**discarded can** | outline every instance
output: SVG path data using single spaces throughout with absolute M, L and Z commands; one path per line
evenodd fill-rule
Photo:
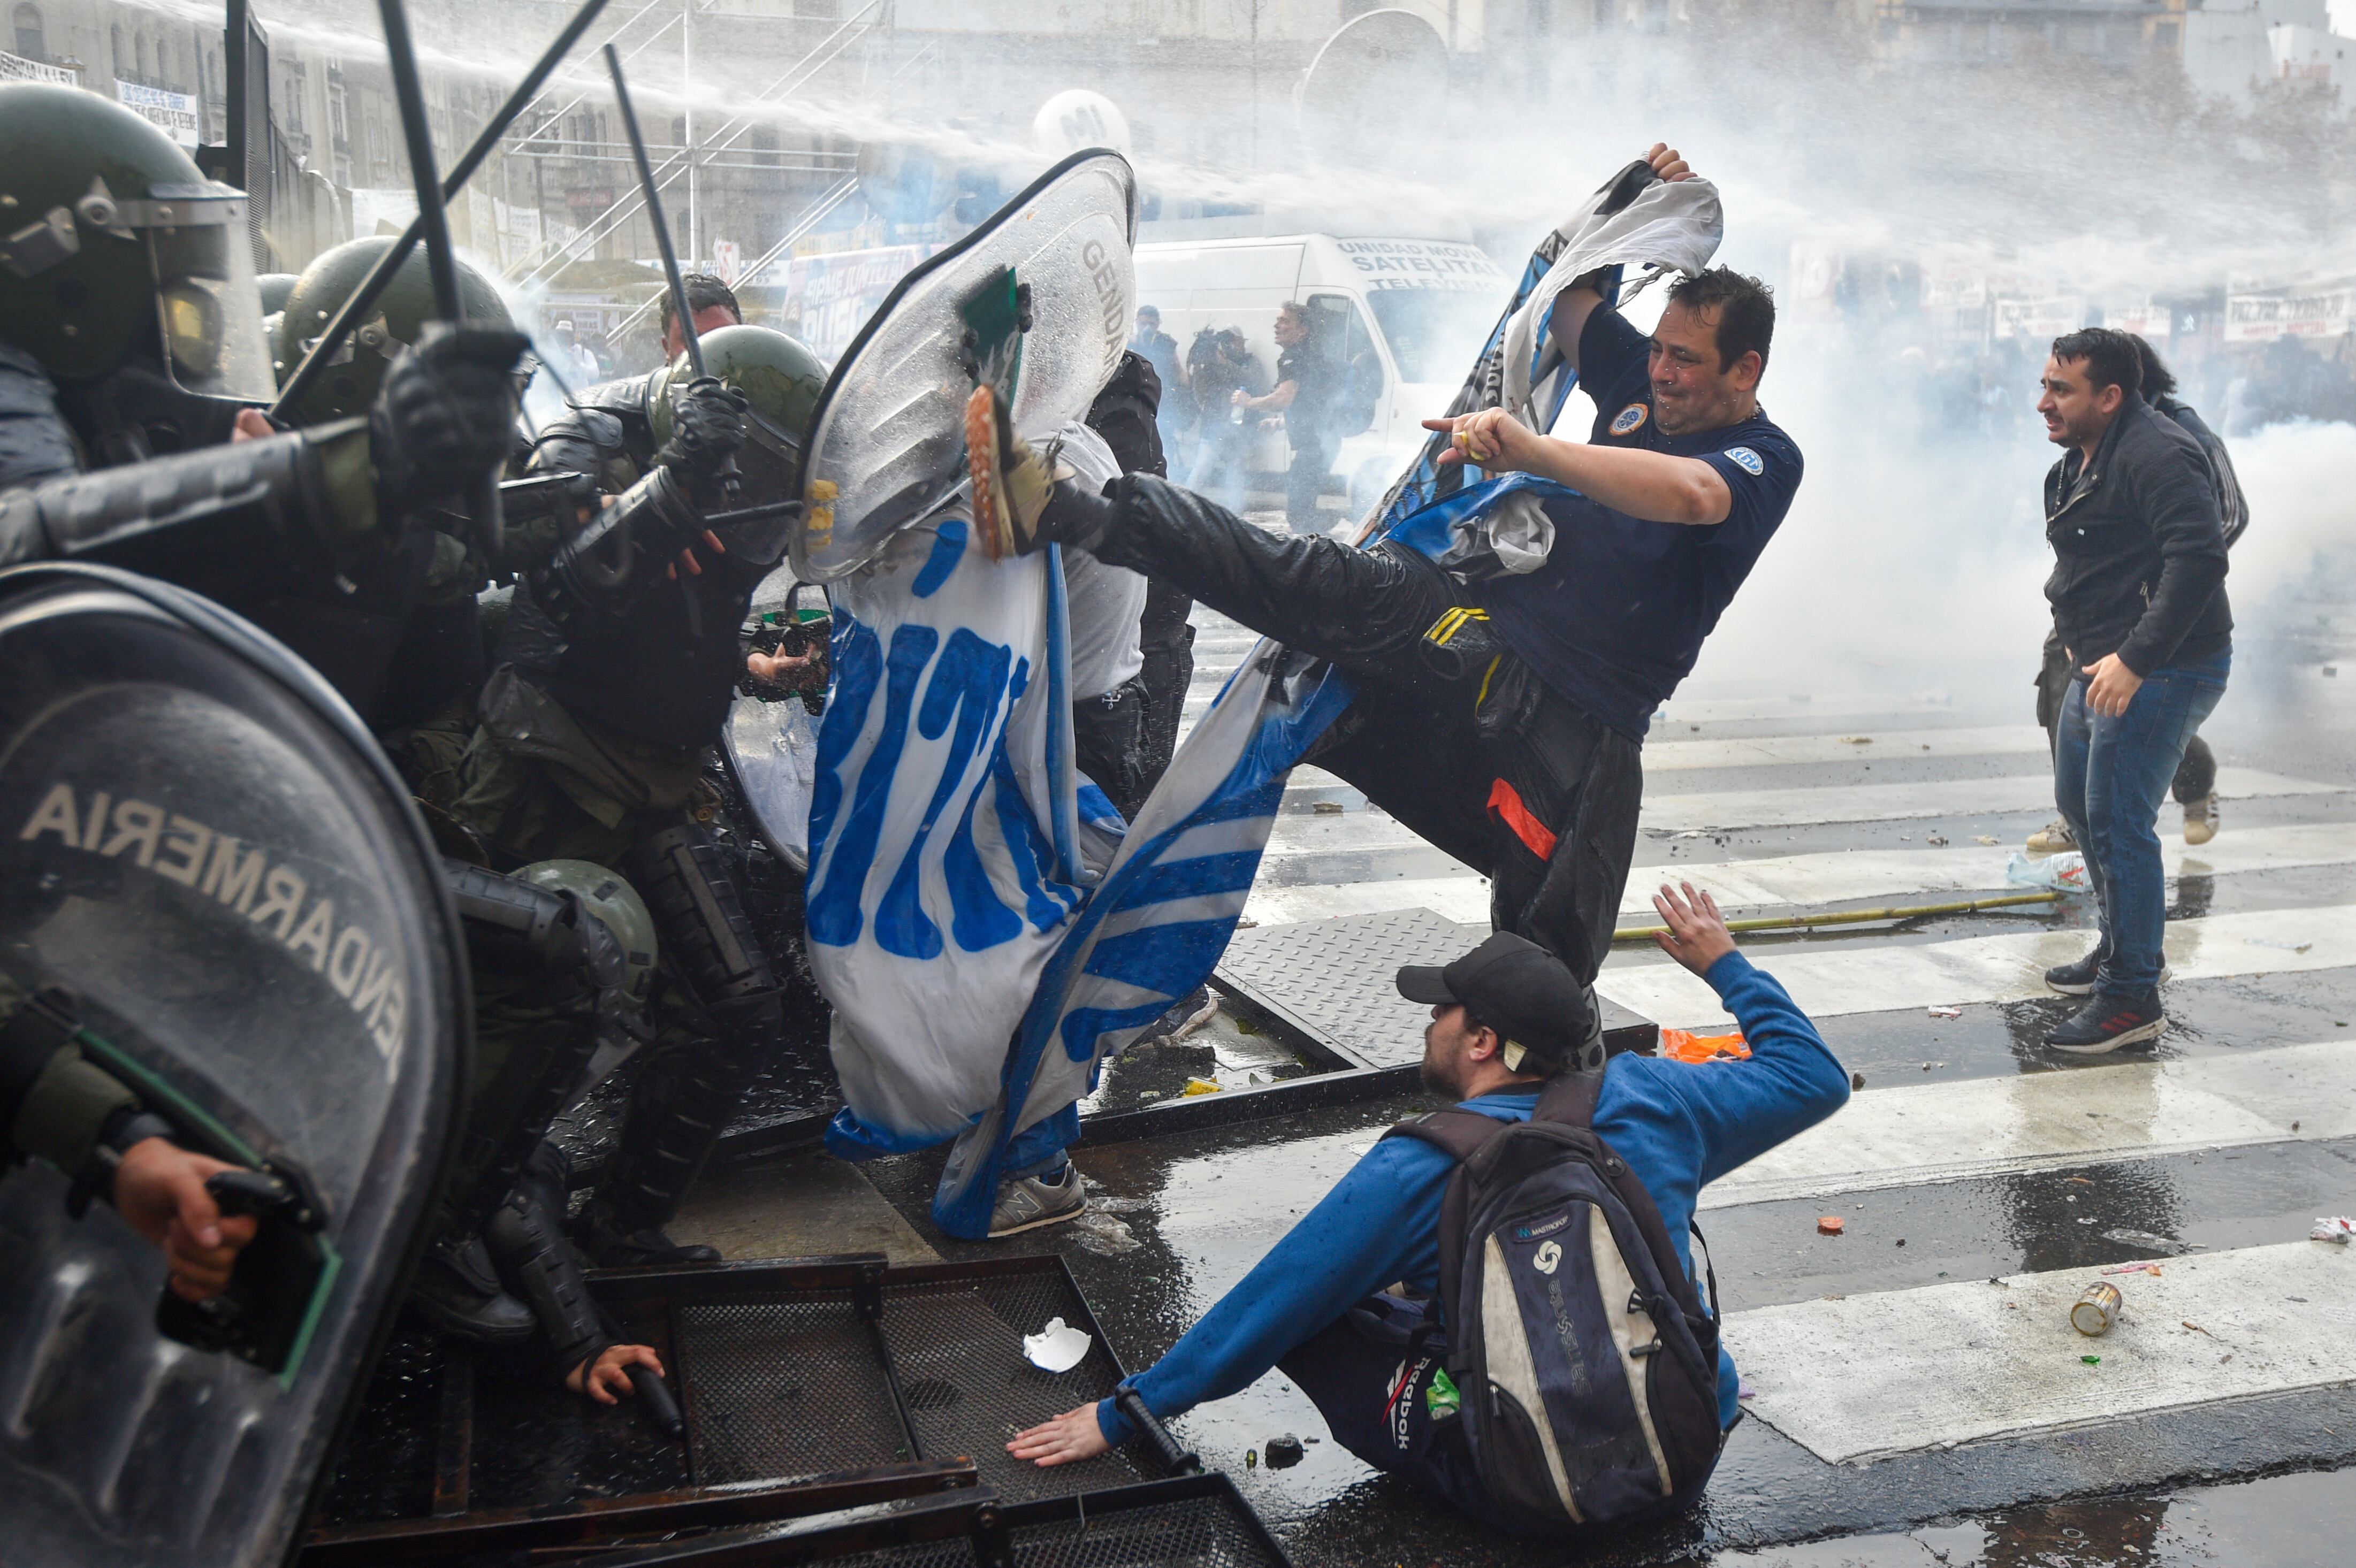
M 2098 1337 L 2107 1332 L 2113 1326 L 2123 1305 L 2123 1296 L 2115 1285 L 2105 1282 L 2099 1282 L 2087 1287 L 2071 1309 L 2071 1322 L 2076 1330 L 2088 1337 Z

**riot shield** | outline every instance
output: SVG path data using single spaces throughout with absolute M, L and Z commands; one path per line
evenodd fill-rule
M 1133 172 L 1119 154 L 1094 148 L 1066 157 L 961 240 L 909 272 L 861 331 L 830 374 L 813 418 L 805 477 L 805 507 L 791 546 L 796 574 L 807 582 L 830 581 L 867 562 L 893 533 L 933 512 L 965 479 L 962 411 L 976 381 L 961 312 L 977 293 L 1011 267 L 1026 308 L 1011 412 L 1017 434 L 1039 438 L 1082 416 L 1119 364 L 1136 303 L 1132 257 L 1139 199 Z
M 734 699 L 723 734 L 723 747 L 756 828 L 770 848 L 798 874 L 808 871 L 809 854 L 809 813 L 816 781 L 819 717 L 801 695 L 753 689 L 748 682 Z M 752 603 L 756 629 L 791 624 L 807 633 L 830 626 L 823 598 L 815 611 L 802 605 L 806 584 L 797 581 L 790 568 L 774 573 L 755 590 Z M 808 647 L 807 636 L 796 637 L 793 651 Z
M 105 568 L 35 566 L 0 575 L 0 967 L 79 1023 L 80 1048 L 177 1127 L 177 1140 L 236 1164 L 271 1170 L 305 1196 L 273 1259 L 250 1245 L 230 1288 L 243 1314 L 197 1320 L 164 1300 L 164 1261 L 102 1201 L 73 1214 L 66 1175 L 37 1160 L 15 1164 L 0 1189 L 0 1507 L 11 1564 L 245 1565 L 283 1562 L 390 1318 L 452 1147 L 471 1042 L 464 954 L 431 843 L 397 777 L 356 717 L 308 666 L 246 623 L 185 592 Z

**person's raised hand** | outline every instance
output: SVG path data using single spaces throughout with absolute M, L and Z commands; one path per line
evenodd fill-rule
M 1104 1437 L 1094 1403 L 1077 1408 L 1023 1432 L 1007 1444 L 1007 1451 L 1015 1457 L 1049 1467 L 1086 1460 L 1108 1452 L 1111 1445 Z
M 1439 457 L 1440 466 L 1471 463 L 1490 475 L 1527 470 L 1538 449 L 1540 439 L 1503 409 L 1484 409 L 1469 413 L 1420 421 L 1425 429 L 1450 433 L 1452 443 Z
M 658 1354 L 649 1347 L 642 1345 L 616 1345 L 607 1347 L 594 1361 L 585 1360 L 573 1368 L 564 1380 L 568 1388 L 603 1404 L 616 1405 L 617 1394 L 637 1394 L 626 1370 L 633 1364 L 646 1366 L 659 1377 L 665 1371 Z
M 1664 144 L 1655 143 L 1646 155 L 1646 160 L 1657 176 L 1666 182 L 1675 183 L 1696 177 L 1695 173 L 1678 152 Z
M 201 1301 L 220 1294 L 228 1285 L 238 1252 L 253 1239 L 258 1222 L 249 1215 L 225 1219 L 204 1183 L 215 1173 L 234 1168 L 223 1162 L 184 1149 L 161 1136 L 144 1139 L 123 1154 L 114 1177 L 113 1205 L 130 1226 L 165 1253 L 171 1292 L 188 1301 Z
M 2115 718 L 2125 714 L 2144 679 L 2123 663 L 2116 652 L 2106 656 L 2083 670 L 2088 681 L 2085 700 L 2088 709 L 2100 716 Z
M 239 411 L 236 416 L 230 439 L 232 444 L 251 440 L 266 439 L 278 432 L 260 409 L 243 408 Z
M 1719 959 L 1736 949 L 1736 944 L 1712 896 L 1689 882 L 1682 884 L 1683 895 L 1665 883 L 1652 900 L 1668 930 L 1655 933 L 1656 944 L 1696 976 L 1703 976 Z

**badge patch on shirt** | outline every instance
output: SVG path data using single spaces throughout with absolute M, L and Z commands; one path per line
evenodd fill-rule
M 1649 416 L 1649 406 L 1641 402 L 1635 402 L 1629 405 L 1614 417 L 1608 428 L 1611 435 L 1624 436 L 1633 433 L 1643 426 Z
M 1759 453 L 1748 447 L 1739 447 L 1726 451 L 1723 455 L 1754 476 L 1763 475 L 1764 463 Z

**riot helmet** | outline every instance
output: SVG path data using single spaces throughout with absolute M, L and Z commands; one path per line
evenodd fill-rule
M 261 273 L 256 282 L 264 317 L 275 316 L 284 311 L 285 304 L 299 279 L 297 274 L 285 272 Z
M 800 494 L 802 450 L 827 370 L 812 351 L 798 340 L 771 327 L 738 324 L 701 335 L 699 341 L 707 374 L 743 392 L 748 401 L 746 442 L 736 456 L 744 480 L 737 505 L 747 507 L 792 499 Z M 690 359 L 684 355 L 658 373 L 648 394 L 648 413 L 657 448 L 669 442 L 672 432 L 672 400 L 696 378 Z
M 610 930 L 622 952 L 625 966 L 624 993 L 633 1004 L 643 1006 L 648 997 L 658 956 L 658 937 L 649 910 L 629 882 L 617 873 L 595 863 L 578 859 L 552 859 L 528 864 L 513 873 L 519 880 L 554 893 L 572 893 Z
M 425 324 L 438 317 L 427 257 L 420 246 L 413 247 L 369 310 L 336 349 L 324 371 L 295 404 L 283 411 L 293 423 L 305 427 L 369 412 L 391 363 L 417 340 Z M 388 235 L 357 239 L 322 253 L 304 271 L 285 302 L 273 345 L 276 376 L 290 377 L 328 323 L 396 240 Z M 469 325 L 513 330 L 513 321 L 498 292 L 479 272 L 461 260 L 456 262 L 461 307 Z
M 0 87 L 0 339 L 33 356 L 61 387 L 93 382 L 141 357 L 155 357 L 177 390 L 202 398 L 266 402 L 274 393 L 242 192 L 206 179 L 187 155 L 157 127 L 121 104 L 70 86 L 14 81 Z

